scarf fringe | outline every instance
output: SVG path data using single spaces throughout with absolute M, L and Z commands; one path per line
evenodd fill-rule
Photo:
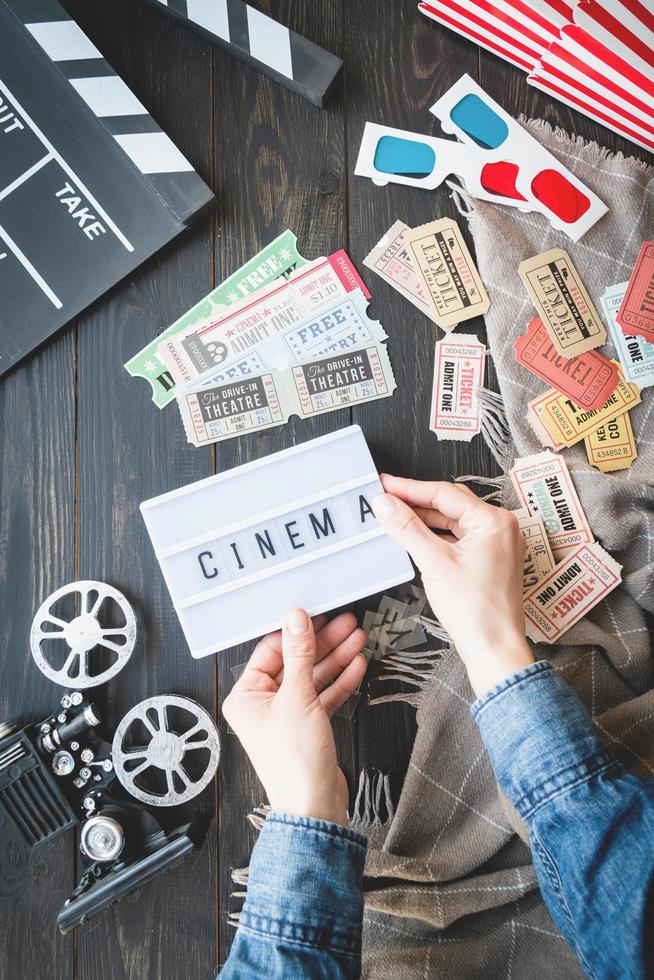
M 247 815 L 248 820 L 256 830 L 260 832 L 263 827 L 266 818 L 271 809 L 267 803 L 254 808 L 252 812 Z
M 503 401 L 499 394 L 481 386 L 477 386 L 474 391 L 480 403 L 481 425 L 482 436 L 491 453 L 504 473 L 510 468 L 514 453 L 514 447 Z
M 442 641 L 447 644 L 452 644 L 452 640 L 449 634 L 439 622 L 438 620 L 423 616 L 420 616 L 420 623 L 430 635 Z
M 365 769 L 360 772 L 358 789 L 353 808 L 353 813 L 349 823 L 352 828 L 365 832 L 374 829 L 382 829 L 390 825 L 393 819 L 395 811 L 391 795 L 389 774 L 378 771 L 370 771 Z
M 247 897 L 247 889 L 249 882 L 249 866 L 231 869 L 231 879 L 236 888 L 230 892 L 230 900 L 242 901 Z M 270 805 L 263 804 L 253 808 L 253 811 L 247 814 L 247 820 L 259 833 L 262 829 L 266 818 L 271 809 Z M 227 912 L 227 924 L 234 928 L 238 928 L 240 921 L 240 910 Z
M 375 683 L 401 682 L 404 686 L 402 690 L 368 699 L 371 706 L 395 702 L 406 702 L 417 708 L 422 691 L 429 681 L 433 669 L 442 656 L 441 650 L 406 650 L 404 651 L 390 651 L 379 662 L 386 671 L 375 678 Z M 437 627 L 436 622 L 420 615 L 416 620 L 430 633 L 428 624 Z M 432 635 L 444 639 L 439 633 L 434 632 Z M 407 691 L 406 686 L 413 687 L 414 691 Z
M 579 135 L 572 135 L 558 125 L 554 127 L 544 119 L 534 119 L 528 118 L 521 114 L 517 119 L 520 124 L 529 128 L 540 139 L 542 134 L 553 134 L 556 140 L 566 144 L 566 151 L 570 150 L 570 143 L 576 149 L 581 149 L 588 157 L 586 162 L 591 165 L 601 162 L 615 162 L 624 166 L 626 165 L 636 173 L 647 175 L 653 170 L 650 165 L 632 156 L 628 156 L 620 151 L 613 151 Z

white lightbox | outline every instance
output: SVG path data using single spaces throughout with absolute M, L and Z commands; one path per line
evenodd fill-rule
M 221 651 L 280 627 L 284 615 L 290 607 L 303 607 L 313 616 L 410 580 L 415 576 L 408 554 L 385 535 L 371 511 L 372 499 L 383 490 L 368 447 L 359 426 L 354 425 L 142 502 L 141 511 L 193 658 Z

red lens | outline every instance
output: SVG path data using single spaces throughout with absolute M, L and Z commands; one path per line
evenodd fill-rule
M 537 174 L 532 181 L 531 188 L 536 198 L 541 202 L 554 214 L 566 223 L 572 224 L 584 215 L 590 207 L 590 200 L 569 182 L 565 176 L 553 170 L 544 170 Z
M 481 170 L 480 180 L 482 187 L 487 191 L 508 198 L 520 200 L 526 200 L 517 190 L 515 184 L 519 169 L 517 165 L 504 161 L 487 164 Z

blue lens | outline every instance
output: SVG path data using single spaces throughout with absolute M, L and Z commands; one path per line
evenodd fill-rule
M 433 172 L 436 161 L 436 156 L 434 151 L 429 145 L 389 135 L 381 137 L 377 145 L 374 158 L 374 166 L 378 172 L 416 179 L 427 177 Z
M 468 94 L 451 109 L 450 116 L 452 121 L 482 148 L 494 149 L 502 145 L 508 136 L 509 130 L 504 120 L 500 117 L 475 94 Z

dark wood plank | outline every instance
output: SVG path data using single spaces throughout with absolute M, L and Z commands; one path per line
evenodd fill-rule
M 343 104 L 340 90 L 322 111 L 251 70 L 217 53 L 215 64 L 217 181 L 221 199 L 221 255 L 215 274 L 222 279 L 288 226 L 297 234 L 301 253 L 313 259 L 346 245 L 346 156 L 343 135 Z M 266 798 L 235 736 L 226 735 L 219 777 L 220 813 L 220 862 L 221 962 L 225 959 L 234 934 L 226 919 L 232 889 L 229 870 L 247 863 L 256 834 L 244 820 L 249 810 Z M 351 414 L 347 410 L 302 423 L 296 420 L 283 427 L 257 436 L 229 441 L 217 447 L 217 467 L 220 471 L 349 424 Z M 342 41 L 341 1 L 316 7 L 285 2 L 267 4 L 266 11 L 293 29 L 339 55 Z M 232 667 L 248 659 L 252 643 L 218 656 L 219 695 L 221 702 L 233 685 Z M 356 769 L 351 725 L 340 719 L 336 726 L 340 760 L 351 777 Z
M 415 132 L 439 134 L 439 124 L 427 109 L 464 72 L 476 76 L 478 54 L 460 38 L 436 28 L 409 5 L 394 6 L 392 17 L 380 17 L 378 4 L 368 1 L 347 5 L 346 87 L 349 188 L 349 248 L 354 261 L 361 267 L 364 257 L 398 217 L 413 227 L 443 216 L 454 216 L 467 236 L 466 221 L 458 216 L 446 187 L 431 191 L 392 185 L 381 187 L 352 173 L 366 121 L 378 122 Z M 388 346 L 398 388 L 392 398 L 354 410 L 354 420 L 362 426 L 380 470 L 423 479 L 447 479 L 464 472 L 488 472 L 489 459 L 480 437 L 470 444 L 439 442 L 429 430 L 429 415 L 435 341 L 444 335 L 441 330 L 373 272 L 366 269 L 366 281 L 372 294 L 371 315 L 380 319 L 389 337 Z M 408 761 L 415 728 L 415 710 L 406 704 L 368 705 L 363 701 L 358 711 L 359 764 L 391 772 L 392 791 L 397 800 Z M 381 670 L 373 663 L 369 669 L 368 687 L 373 696 L 388 692 L 374 680 Z M 380 599 L 376 597 L 360 603 L 360 609 L 375 609 Z M 483 320 L 470 321 L 470 331 L 483 335 Z
M 212 713 L 215 709 L 214 663 L 209 659 L 194 661 L 190 656 L 137 507 L 142 500 L 212 473 L 212 454 L 187 445 L 174 406 L 160 412 L 151 402 L 148 386 L 128 376 L 122 366 L 127 359 L 213 286 L 213 243 L 211 216 L 194 230 L 179 238 L 99 303 L 79 324 L 78 559 L 80 576 L 107 580 L 125 592 L 136 606 L 140 630 L 135 653 L 123 673 L 99 693 L 111 730 L 129 708 L 146 696 L 172 692 L 191 697 Z M 216 823 L 214 819 L 205 847 L 79 931 L 77 976 L 84 978 L 210 977 L 217 962 L 215 929 Z M 206 179 L 212 173 L 212 53 L 208 44 L 146 6 L 124 0 L 108 5 L 95 0 L 83 6 L 79 23 Z M 205 808 L 216 808 L 212 788 L 202 797 Z
M 13 371 L 0 383 L 0 678 L 0 719 L 22 725 L 41 721 L 56 708 L 63 691 L 39 672 L 30 655 L 29 634 L 34 614 L 47 595 L 74 578 L 75 408 L 75 328 L 69 329 Z M 74 886 L 75 835 L 69 832 L 33 852 L 6 826 L 0 826 L 0 975 L 4 977 L 65 977 L 73 975 L 73 937 L 61 937 L 56 925 L 56 915 Z

